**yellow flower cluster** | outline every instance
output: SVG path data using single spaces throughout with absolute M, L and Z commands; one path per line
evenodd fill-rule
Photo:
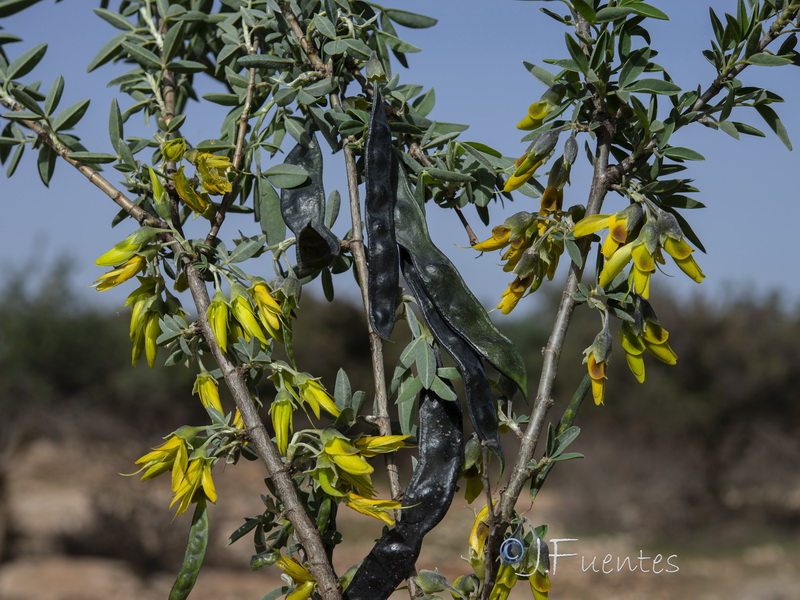
M 265 332 L 271 337 L 283 341 L 282 329 L 284 325 L 282 309 L 264 282 L 257 282 L 248 290 L 237 284 L 232 285 L 230 300 L 221 290 L 217 290 L 207 310 L 206 316 L 216 341 L 222 351 L 227 352 L 228 340 L 242 337 L 247 341 L 254 337 L 260 341 L 263 346 L 269 345 Z
M 166 160 L 174 163 L 184 159 L 191 163 L 196 169 L 196 178 L 189 179 L 184 172 L 185 166 L 179 167 L 173 176 L 175 191 L 182 202 L 194 212 L 201 215 L 210 220 L 214 218 L 216 209 L 209 195 L 223 195 L 232 191 L 232 184 L 228 175 L 234 171 L 232 162 L 227 156 L 194 150 L 187 150 L 187 143 L 182 137 L 166 142 L 162 148 L 162 154 Z M 195 188 L 199 182 L 200 190 Z
M 374 498 L 375 492 L 371 479 L 374 468 L 364 459 L 379 454 L 392 452 L 405 447 L 405 441 L 409 436 L 401 435 L 379 436 L 362 436 L 351 441 L 331 428 L 320 432 L 321 450 L 317 456 L 316 466 L 309 473 L 325 494 L 342 501 L 353 510 L 382 521 L 388 525 L 395 524 L 390 512 L 402 507 L 396 502 Z
M 629 276 L 629 285 L 631 290 L 645 298 L 649 298 L 651 274 L 655 272 L 656 263 L 665 264 L 662 249 L 673 258 L 678 267 L 692 279 L 699 283 L 705 277 L 692 256 L 693 249 L 687 243 L 677 221 L 673 215 L 665 211 L 661 211 L 655 220 L 648 220 L 642 225 L 636 238 L 628 240 L 632 233 L 636 230 L 642 219 L 642 211 L 638 204 L 633 204 L 623 211 L 610 215 L 595 215 L 585 218 L 575 225 L 573 232 L 574 237 L 582 237 L 606 229 L 610 230 L 603 246 L 603 251 L 606 261 L 599 275 L 598 285 L 604 287 L 611 283 L 622 271 L 629 262 L 634 261 Z
M 210 471 L 216 459 L 206 456 L 204 445 L 194 450 L 194 444 L 198 439 L 199 428 L 184 426 L 168 436 L 165 442 L 137 460 L 136 464 L 143 465 L 140 470 L 145 470 L 140 480 L 147 480 L 171 470 L 173 498 L 169 507 L 178 504 L 176 515 L 185 512 L 191 503 L 196 502 L 201 495 L 211 502 L 216 502 L 217 494 Z
M 507 272 L 512 271 L 517 275 L 501 296 L 501 301 L 497 306 L 503 314 L 508 314 L 514 309 L 519 301 L 530 290 L 532 292 L 539 288 L 545 278 L 552 280 L 558 265 L 559 260 L 564 248 L 563 239 L 552 234 L 555 229 L 555 221 L 525 212 L 520 212 L 510 217 L 503 225 L 495 227 L 492 232 L 492 237 L 474 246 L 473 250 L 488 251 L 507 248 L 500 258 L 506 263 L 502 269 Z

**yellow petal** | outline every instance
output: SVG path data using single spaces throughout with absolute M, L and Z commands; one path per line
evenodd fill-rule
M 575 225 L 572 231 L 575 237 L 582 237 L 596 232 L 608 226 L 610 215 L 604 214 L 599 214 L 590 216 L 584 218 Z
M 626 244 L 618 249 L 611 258 L 606 261 L 599 277 L 599 285 L 605 287 L 615 279 L 631 259 L 632 244 Z

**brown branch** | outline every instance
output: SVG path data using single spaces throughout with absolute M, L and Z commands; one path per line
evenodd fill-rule
M 323 63 L 314 47 L 309 41 L 299 24 L 296 17 L 287 3 L 281 3 L 281 12 L 284 18 L 305 55 L 309 60 L 313 69 L 322 73 L 324 77 L 330 77 L 332 71 L 330 63 Z
M 724 87 L 725 83 L 735 78 L 746 68 L 751 65 L 747 63 L 740 63 L 733 66 L 725 72 L 720 74 L 708 88 L 701 95 L 690 109 L 691 112 L 699 111 L 707 105 L 709 101 L 719 93 Z M 779 37 L 788 24 L 797 17 L 800 12 L 800 8 L 795 3 L 784 10 L 781 14 L 762 37 L 756 47 L 755 53 L 762 52 L 771 43 Z
M 71 150 L 61 143 L 49 127 L 44 127 L 38 121 L 23 120 L 18 121 L 35 133 L 41 141 L 50 147 L 64 160 L 75 168 L 119 206 L 140 224 L 160 228 L 166 228 L 167 224 L 156 216 L 149 213 L 137 205 L 106 179 L 96 170 L 70 157 Z M 0 98 L 0 103 L 13 111 L 20 111 L 25 110 L 19 105 Z
M 209 346 L 247 428 L 248 435 L 266 468 L 268 476 L 274 483 L 278 495 L 284 506 L 284 513 L 292 525 L 305 551 L 310 571 L 317 581 L 317 590 L 325 600 L 337 600 L 341 598 L 341 591 L 338 580 L 327 558 L 327 554 L 319 532 L 307 512 L 280 454 L 268 433 L 252 401 L 243 375 L 217 344 L 206 315 L 210 301 L 205 283 L 187 256 L 184 260 L 184 266 L 191 293 L 198 311 L 197 323 Z

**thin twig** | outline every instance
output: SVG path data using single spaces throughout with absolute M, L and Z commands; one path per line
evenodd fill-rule
M 433 166 L 429 159 L 418 144 L 415 142 L 409 145 L 408 154 L 425 167 L 429 167 Z M 479 242 L 479 240 L 468 222 L 460 207 L 456 206 L 454 209 L 468 236 L 470 246 L 473 246 Z
M 250 67 L 248 84 L 246 96 L 239 122 L 237 138 L 232 164 L 234 171 L 240 170 L 242 165 L 244 153 L 244 146 L 255 89 L 256 69 Z M 237 192 L 233 189 L 224 195 L 222 201 L 211 228 L 205 239 L 205 244 L 210 247 L 215 239 Z M 254 54 L 258 44 L 258 37 L 256 36 L 252 45 L 250 54 Z

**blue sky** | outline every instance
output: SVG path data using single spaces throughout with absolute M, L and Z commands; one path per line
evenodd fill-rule
M 800 222 L 800 200 L 796 182 L 799 161 L 769 132 L 766 138 L 744 138 L 738 142 L 720 132 L 700 127 L 677 135 L 672 143 L 698 149 L 708 160 L 692 164 L 687 174 L 702 191 L 696 197 L 709 207 L 687 215 L 709 253 L 696 256 L 707 277 L 699 287 L 670 263 L 655 281 L 683 294 L 697 292 L 725 299 L 736 293 L 780 292 L 793 306 L 800 298 L 796 223 Z M 484 142 L 510 156 L 520 155 L 526 148 L 515 125 L 544 89 L 522 66 L 523 60 L 542 65 L 542 59 L 564 57 L 563 29 L 537 10 L 541 6 L 560 11 L 561 4 L 505 0 L 470 2 L 454 0 L 395 0 L 392 6 L 437 17 L 440 25 L 428 30 L 399 29 L 406 40 L 424 49 L 422 53 L 409 55 L 411 70 L 401 70 L 401 80 L 435 88 L 437 103 L 431 118 L 471 125 L 461 139 Z M 0 277 L 26 266 L 39 272 L 59 256 L 68 256 L 75 265 L 73 278 L 77 286 L 86 286 L 103 272 L 92 260 L 132 231 L 132 225 L 108 228 L 117 207 L 66 164 L 58 165 L 50 190 L 41 185 L 36 174 L 35 153 L 28 153 L 13 179 L 2 177 L 0 234 L 5 248 Z M 5 47 L 12 57 L 42 40 L 49 44 L 48 54 L 33 75 L 48 87 L 60 72 L 67 78 L 62 107 L 89 96 L 93 106 L 77 131 L 91 151 L 112 152 L 106 133 L 107 115 L 115 91 L 104 84 L 122 70 L 109 65 L 87 75 L 84 67 L 115 30 L 90 12 L 95 3 L 45 2 L 0 22 L 5 31 L 21 36 L 25 41 Z M 653 47 L 661 51 L 659 61 L 683 88 L 706 87 L 715 73 L 700 53 L 709 44 L 708 5 L 720 12 L 735 11 L 735 1 L 675 2 L 652 1 L 671 16 L 670 22 L 652 21 Z M 476 258 L 454 213 L 431 207 L 428 218 L 435 241 L 454 261 L 486 307 L 492 307 L 511 278 L 500 270 L 497 252 Z M 742 78 L 749 84 L 766 86 L 783 96 L 787 103 L 775 106 L 796 146 L 800 144 L 800 72 L 795 68 L 749 67 Z M 191 112 L 183 133 L 192 140 L 217 136 L 215 119 Z M 573 186 L 566 191 L 564 204 L 585 203 L 588 186 L 588 167 L 573 170 Z M 520 195 L 492 219 L 497 225 L 515 211 L 535 210 L 534 201 Z M 130 290 L 123 286 L 98 300 L 119 307 Z M 491 227 L 484 227 L 469 208 L 466 214 L 480 238 L 488 237 Z M 743 111 L 736 118 L 767 130 L 754 111 Z M 617 210 L 625 206 L 624 199 L 609 195 L 604 212 Z M 250 235 L 258 230 L 254 223 L 243 218 L 234 225 Z M 352 293 L 352 276 L 338 277 L 337 285 Z M 334 230 L 342 236 L 348 227 L 342 216 Z M 341 156 L 327 158 L 327 169 L 336 168 Z M 100 297 L 95 291 L 83 287 L 88 302 Z M 345 187 L 334 178 L 332 183 L 346 196 Z M 113 179 L 117 172 L 107 168 L 106 174 Z

